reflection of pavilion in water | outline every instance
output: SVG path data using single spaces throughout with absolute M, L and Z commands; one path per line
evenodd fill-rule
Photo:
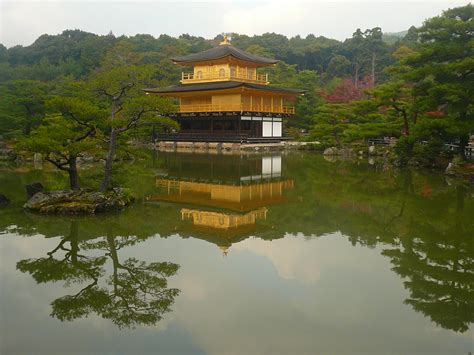
M 211 227 L 212 228 L 226 230 L 233 228 L 237 228 L 250 225 L 255 225 L 257 219 L 266 219 L 267 209 L 264 207 L 257 210 L 253 210 L 243 214 L 217 212 L 183 208 L 181 210 L 181 216 L 182 220 L 190 219 L 195 226 Z
M 219 245 L 225 251 L 231 244 L 244 239 L 253 234 L 265 229 L 264 225 L 259 225 L 257 221 L 266 219 L 268 211 L 267 207 L 287 201 L 283 191 L 294 188 L 294 180 L 282 178 L 282 159 L 281 155 L 262 156 L 251 155 L 243 156 L 237 155 L 225 156 L 219 155 L 189 154 L 179 154 L 178 160 L 175 154 L 165 155 L 167 174 L 157 177 L 156 182 L 158 193 L 151 196 L 147 200 L 184 205 L 181 211 L 181 219 L 183 223 L 179 229 L 192 235 L 212 242 Z

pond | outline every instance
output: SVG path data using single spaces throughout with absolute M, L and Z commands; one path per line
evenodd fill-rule
M 121 165 L 114 182 L 130 187 L 139 199 L 132 207 L 121 213 L 87 217 L 45 216 L 22 212 L 25 184 L 40 181 L 52 188 L 61 188 L 65 178 L 46 166 L 3 168 L 0 172 L 0 191 L 13 201 L 0 209 L 0 354 L 467 354 L 473 350 L 474 292 L 474 188 L 434 172 L 398 170 L 382 163 L 327 161 L 321 155 L 308 153 L 224 154 L 144 152 L 141 160 Z M 83 172 L 84 182 L 93 184 L 101 170 L 94 167 Z

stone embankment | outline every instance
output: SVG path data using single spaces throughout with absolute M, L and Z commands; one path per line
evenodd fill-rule
M 319 142 L 308 142 L 286 141 L 278 143 L 257 143 L 253 144 L 245 143 L 227 143 L 205 142 L 182 142 L 164 141 L 156 144 L 156 147 L 162 150 L 185 150 L 208 151 L 208 152 L 217 151 L 274 151 L 292 149 L 298 150 L 299 149 L 308 149 L 308 148 L 319 144 Z
M 371 145 L 369 146 L 356 146 L 348 148 L 343 148 L 331 147 L 327 148 L 323 151 L 323 155 L 328 156 L 344 156 L 348 157 L 355 156 L 386 156 L 390 154 L 393 149 L 389 146 L 377 146 Z

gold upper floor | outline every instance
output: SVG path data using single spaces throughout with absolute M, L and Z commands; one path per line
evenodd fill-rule
M 198 65 L 194 66 L 193 72 L 186 73 L 182 72 L 181 84 L 192 84 L 209 82 L 228 81 L 236 81 L 267 85 L 269 85 L 268 74 L 259 74 L 256 67 L 235 65 L 234 63 L 217 63 L 219 64 L 205 65 Z
M 228 93 L 224 93 L 208 95 L 201 93 L 188 97 L 180 97 L 179 112 L 185 113 L 188 112 L 218 112 L 241 111 L 246 111 L 272 113 L 294 114 L 295 110 L 294 106 L 289 104 L 282 96 L 275 96 L 270 93 L 266 95 L 262 94 Z

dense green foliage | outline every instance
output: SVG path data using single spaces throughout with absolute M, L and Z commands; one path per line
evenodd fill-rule
M 154 67 L 152 77 L 155 85 L 170 85 L 179 81 L 181 68 L 172 64 L 169 57 L 205 50 L 219 43 L 223 39 L 220 35 L 212 40 L 186 35 L 175 38 L 165 35 L 155 38 L 149 35 L 138 35 L 130 37 L 116 37 L 112 34 L 101 36 L 76 30 L 68 30 L 59 35 L 43 35 L 28 47 L 17 46 L 9 48 L 2 47 L 0 54 L 0 90 L 17 99 L 24 85 L 23 80 L 36 81 L 46 85 L 49 92 L 61 91 L 67 81 L 86 80 L 96 76 L 97 72 L 111 69 L 117 66 L 129 65 L 142 66 L 150 65 Z M 342 42 L 312 35 L 302 38 L 298 36 L 289 39 L 285 36 L 273 33 L 267 33 L 260 36 L 232 35 L 232 44 L 253 53 L 282 60 L 278 66 L 264 69 L 269 73 L 272 84 L 306 89 L 308 94 L 297 103 L 299 115 L 290 125 L 296 127 L 308 129 L 312 126 L 316 108 L 322 101 L 318 93 L 323 86 L 334 85 L 334 80 L 350 77 L 357 82 L 366 76 L 374 75 L 378 79 L 383 80 L 383 69 L 394 61 L 390 55 L 399 44 L 387 45 L 381 39 L 381 30 L 376 28 L 363 32 L 358 30 L 351 39 Z M 18 127 L 21 122 L 12 122 L 2 130 L 2 136 L 13 137 L 21 135 Z M 0 108 L 0 122 L 10 122 L 12 102 L 4 102 Z M 25 120 L 24 115 L 20 112 L 15 114 Z M 41 119 L 37 118 L 32 124 L 39 124 Z M 28 134 L 29 130 L 23 129 Z
M 307 93 L 296 101 L 297 115 L 287 122 L 288 133 L 296 138 L 319 141 L 325 146 L 338 145 L 384 136 L 401 137 L 397 151 L 405 162 L 414 156 L 431 165 L 443 151 L 443 143 L 451 141 L 458 142 L 461 155 L 474 128 L 472 101 L 474 87 L 473 6 L 469 5 L 448 10 L 441 15 L 428 20 L 419 28 L 411 27 L 404 37 L 385 36 L 379 27 L 365 30 L 357 29 L 352 37 L 342 42 L 312 35 L 290 38 L 274 33 L 251 36 L 232 34 L 233 45 L 250 52 L 279 59 L 279 65 L 261 70 L 268 72 L 272 85 L 305 89 Z M 31 46 L 0 47 L 0 138 L 16 140 L 28 135 L 39 126 L 36 137 L 41 137 L 42 128 L 52 124 L 51 118 L 63 113 L 47 103 L 56 97 L 75 97 L 93 110 L 109 112 L 107 117 L 95 117 L 93 125 L 103 139 L 99 144 L 109 162 L 125 141 L 135 138 L 148 140 L 156 131 L 178 128 L 175 122 L 165 116 L 172 108 L 173 100 L 146 97 L 141 89 L 145 87 L 170 85 L 179 81 L 181 68 L 171 63 L 170 57 L 204 50 L 215 45 L 222 39 L 220 35 L 211 40 L 185 34 L 179 37 L 142 35 L 116 37 L 112 34 L 101 36 L 76 30 L 68 30 L 59 35 L 42 35 Z M 109 184 L 104 178 L 103 188 Z
M 400 137 L 396 150 L 402 163 L 414 159 L 421 164 L 434 165 L 440 155 L 447 153 L 444 148 L 445 143 L 452 142 L 457 144 L 459 154 L 464 157 L 465 149 L 469 142 L 469 135 L 474 132 L 473 92 L 474 88 L 474 48 L 472 44 L 474 39 L 474 6 L 470 5 L 445 11 L 442 15 L 429 19 L 419 29 L 411 28 L 403 40 L 396 43 L 397 48 L 392 52 L 393 63 L 385 68 L 383 82 L 374 81 L 376 70 L 370 76 L 359 82 L 355 80 L 343 80 L 334 87 L 323 90 L 321 95 L 326 101 L 316 109 L 312 138 L 319 139 L 325 143 L 338 145 L 360 139 L 381 136 L 391 136 Z M 352 62 L 356 64 L 356 74 L 359 52 L 373 54 L 373 60 L 384 45 L 380 38 L 379 32 L 374 30 L 363 33 L 357 31 L 352 39 L 352 45 L 365 40 L 365 45 L 355 46 Z M 354 134 L 353 126 L 358 128 L 358 134 Z M 340 58 L 337 62 L 345 66 Z M 366 108 L 360 111 L 361 106 Z

